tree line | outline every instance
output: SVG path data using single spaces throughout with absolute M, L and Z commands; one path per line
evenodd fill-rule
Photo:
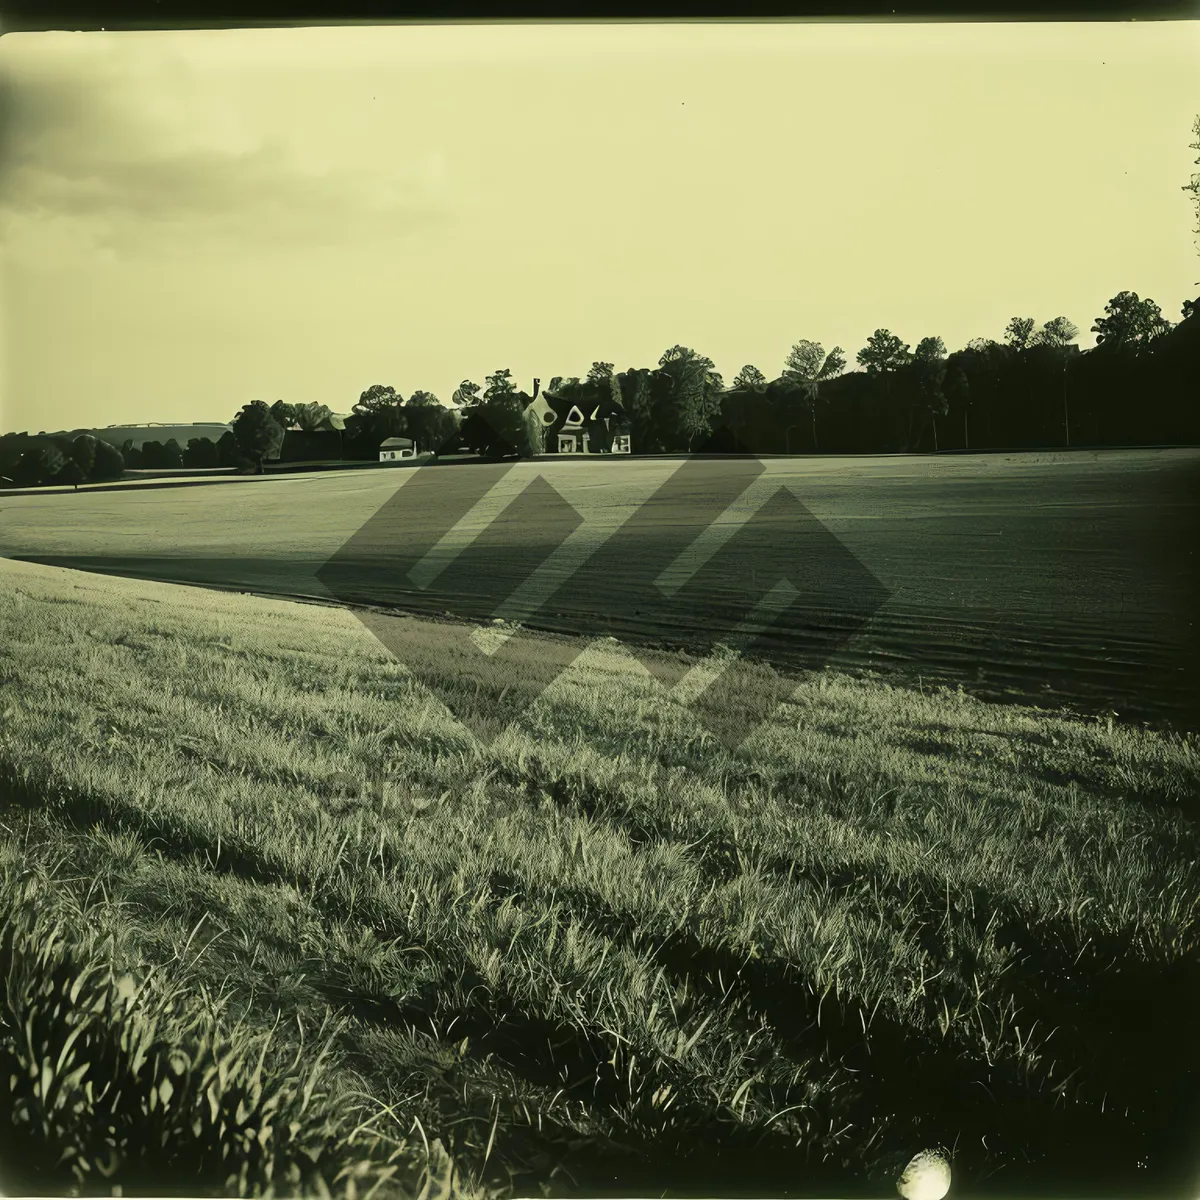
M 1078 328 L 1063 315 L 1039 324 L 1033 317 L 1013 317 L 1000 340 L 975 339 L 949 354 L 941 337 L 927 336 L 912 347 L 886 328 L 876 330 L 854 357 L 858 370 L 849 370 L 843 349 L 797 340 L 774 378 L 748 363 L 727 387 L 711 358 L 680 344 L 664 352 L 655 367 L 616 371 L 611 362 L 595 362 L 585 377 L 552 378 L 548 391 L 589 411 L 606 400 L 620 405 L 630 425 L 634 453 L 871 453 L 1200 443 L 1200 298 L 1184 304 L 1180 322 L 1169 321 L 1155 302 L 1126 290 L 1113 297 L 1091 327 L 1097 345 L 1081 352 Z M 7 434 L 0 438 L 0 481 L 17 486 L 85 483 L 118 478 L 125 469 L 223 468 L 262 472 L 265 462 L 279 457 L 286 437 L 309 438 L 319 458 L 375 461 L 383 439 L 410 437 L 419 451 L 497 456 L 540 454 L 542 430 L 527 410 L 532 397 L 517 388 L 507 368 L 488 376 L 483 387 L 466 379 L 455 389 L 453 409 L 426 390 L 405 397 L 388 385 L 367 387 L 342 425 L 326 405 L 244 404 L 220 439 L 192 438 L 184 448 L 175 438 L 116 448 L 93 436 Z
M 855 356 L 857 369 L 848 371 L 844 349 L 802 339 L 793 345 L 773 378 L 752 363 L 743 367 L 728 387 L 709 357 L 680 344 L 663 353 L 656 367 L 614 371 L 614 363 L 595 362 L 585 378 L 552 379 L 549 391 L 587 411 L 610 399 L 620 404 L 630 424 L 634 453 L 871 453 L 1200 443 L 1200 407 L 1194 402 L 1200 373 L 1200 300 L 1185 303 L 1179 324 L 1167 319 L 1154 301 L 1126 290 L 1113 297 L 1093 325 L 1097 346 L 1084 352 L 1078 346 L 1079 329 L 1063 315 L 1040 324 L 1032 317 L 1012 317 L 1000 340 L 980 338 L 949 354 L 941 336 L 925 336 L 914 348 L 887 329 L 877 329 Z M 454 394 L 465 415 L 459 439 L 467 449 L 489 455 L 541 453 L 539 433 L 524 413 L 531 397 L 515 389 L 508 370 L 489 376 L 485 390 L 466 380 Z

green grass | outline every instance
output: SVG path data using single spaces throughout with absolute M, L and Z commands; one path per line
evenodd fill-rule
M 186 1191 L 509 1194 L 849 1194 L 879 1192 L 913 1151 L 938 1142 L 954 1147 L 956 1177 L 966 1191 L 1074 1181 L 1096 1189 L 1167 1176 L 1194 1098 L 1200 857 L 1195 822 L 1200 751 L 1192 740 L 1122 725 L 820 673 L 806 678 L 756 737 L 729 753 L 613 644 L 591 646 L 518 723 L 484 748 L 345 611 L 0 562 L 0 900 L 5 912 L 8 1001 L 3 1011 L 8 1179 L 17 1162 L 53 1163 L 28 1186 L 63 1187 L 75 1177 L 137 1192 L 159 1167 Z M 77 1023 L 95 1062 L 117 1062 L 127 1082 L 116 1109 L 52 1081 L 73 1068 L 66 1046 Z M 503 711 L 503 701 L 465 677 L 451 708 Z M 165 1117 L 151 1098 L 180 1048 L 187 1053 Z M 210 1099 L 206 1072 L 225 1055 L 235 1064 Z M 105 1000 L 126 974 L 143 988 L 132 1000 Z M 255 1151 L 236 1129 L 273 1130 Z M 95 979 L 73 999 L 64 979 Z

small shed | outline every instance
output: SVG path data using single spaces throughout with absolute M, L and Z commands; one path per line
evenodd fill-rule
M 384 440 L 380 445 L 379 458 L 381 462 L 415 458 L 416 450 L 414 443 L 411 439 L 399 437 L 392 437 Z

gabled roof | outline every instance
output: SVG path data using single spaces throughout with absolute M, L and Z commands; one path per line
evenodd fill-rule
M 414 443 L 412 439 L 400 437 L 391 437 L 384 440 L 380 443 L 380 448 L 390 447 L 391 448 L 406 448 L 413 447 Z
M 578 413 L 578 423 L 583 424 L 587 422 L 611 418 L 613 416 L 625 416 L 625 407 L 613 398 L 601 399 L 592 405 L 590 414 L 585 416 L 583 410 L 584 402 L 544 391 L 539 398 L 539 402 L 544 399 L 557 415 L 567 421 L 572 421 L 572 413 Z

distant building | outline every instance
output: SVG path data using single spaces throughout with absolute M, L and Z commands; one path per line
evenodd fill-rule
M 396 461 L 415 457 L 416 451 L 414 443 L 411 439 L 399 437 L 391 437 L 386 439 L 381 443 L 379 451 L 379 461 Z
M 548 393 L 542 393 L 547 410 L 541 415 L 546 431 L 546 452 L 562 454 L 631 454 L 631 426 L 623 406 L 611 399 L 588 405 L 561 398 Z

